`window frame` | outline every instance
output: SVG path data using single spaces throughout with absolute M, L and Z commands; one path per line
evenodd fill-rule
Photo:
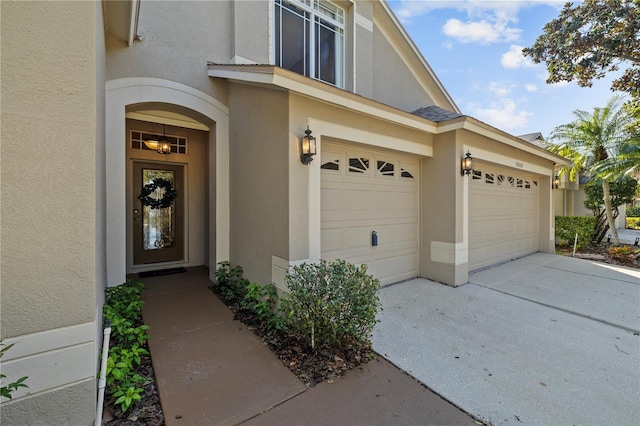
M 345 81 L 346 17 L 346 10 L 337 4 L 328 0 L 273 0 L 273 28 L 272 35 L 274 39 L 272 60 L 275 65 L 282 66 L 282 54 L 283 50 L 282 41 L 282 13 L 286 8 L 283 3 L 290 5 L 304 12 L 305 16 L 301 17 L 296 13 L 299 19 L 303 19 L 309 27 L 305 34 L 303 59 L 305 71 L 303 75 L 336 87 L 345 89 Z M 335 82 L 324 80 L 319 75 L 322 70 L 319 62 L 322 52 L 318 45 L 318 35 L 322 29 L 332 31 L 336 42 L 333 47 L 335 52 Z M 280 52 L 279 58 L 277 52 Z

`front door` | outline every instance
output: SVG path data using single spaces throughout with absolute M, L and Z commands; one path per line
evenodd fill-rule
M 177 164 L 165 164 L 141 162 L 133 162 L 133 198 L 132 202 L 133 210 L 132 214 L 133 226 L 133 265 L 140 265 L 163 262 L 181 261 L 185 259 L 184 246 L 184 203 L 185 199 L 184 176 L 184 166 Z

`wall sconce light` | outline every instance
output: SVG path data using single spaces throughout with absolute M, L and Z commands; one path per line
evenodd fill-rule
M 166 136 L 165 128 L 165 124 L 163 124 L 163 135 L 157 139 L 153 139 L 145 140 L 144 143 L 146 147 L 152 150 L 156 150 L 160 154 L 171 154 L 171 144 L 169 140 Z
M 305 131 L 305 136 L 301 138 L 301 148 L 300 159 L 303 165 L 308 165 L 313 160 L 312 156 L 316 155 L 316 138 L 311 135 L 312 131 L 308 128 Z
M 555 175 L 555 176 L 552 181 L 552 189 L 558 189 L 560 184 L 560 179 L 558 175 Z
M 474 163 L 473 165 L 474 160 L 471 156 L 470 152 L 468 151 L 465 155 L 461 162 L 461 176 L 468 175 L 472 172 L 474 168 Z

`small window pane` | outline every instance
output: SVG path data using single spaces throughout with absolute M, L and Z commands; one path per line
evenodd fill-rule
M 472 173 L 472 179 L 475 180 L 481 180 L 482 178 L 482 172 L 477 170 L 473 170 Z
M 334 161 L 327 162 L 321 165 L 321 169 L 339 171 L 339 160 L 332 160 Z
M 413 179 L 414 177 L 411 173 L 407 171 L 403 168 L 401 168 L 401 177 L 405 178 L 409 178 Z
M 485 182 L 488 184 L 494 184 L 494 174 L 486 173 L 485 176 Z
M 380 173 L 381 174 L 385 176 L 394 176 L 394 164 L 379 160 L 378 162 L 377 160 L 377 168 Z
M 365 158 L 350 158 L 349 161 L 349 172 L 363 173 L 369 170 L 369 159 Z

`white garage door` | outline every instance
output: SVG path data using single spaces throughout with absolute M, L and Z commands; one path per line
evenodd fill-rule
M 471 176 L 469 195 L 469 270 L 474 270 L 536 252 L 539 248 L 539 178 L 514 169 L 495 167 L 480 162 Z
M 366 264 L 370 273 L 381 281 L 382 285 L 418 276 L 419 264 L 419 161 L 415 158 L 390 152 L 368 150 L 346 145 L 323 143 L 320 161 L 322 177 L 321 186 L 321 237 L 322 259 L 332 260 L 337 258 L 346 260 L 357 265 Z M 376 231 L 378 246 L 372 246 L 372 234 Z

